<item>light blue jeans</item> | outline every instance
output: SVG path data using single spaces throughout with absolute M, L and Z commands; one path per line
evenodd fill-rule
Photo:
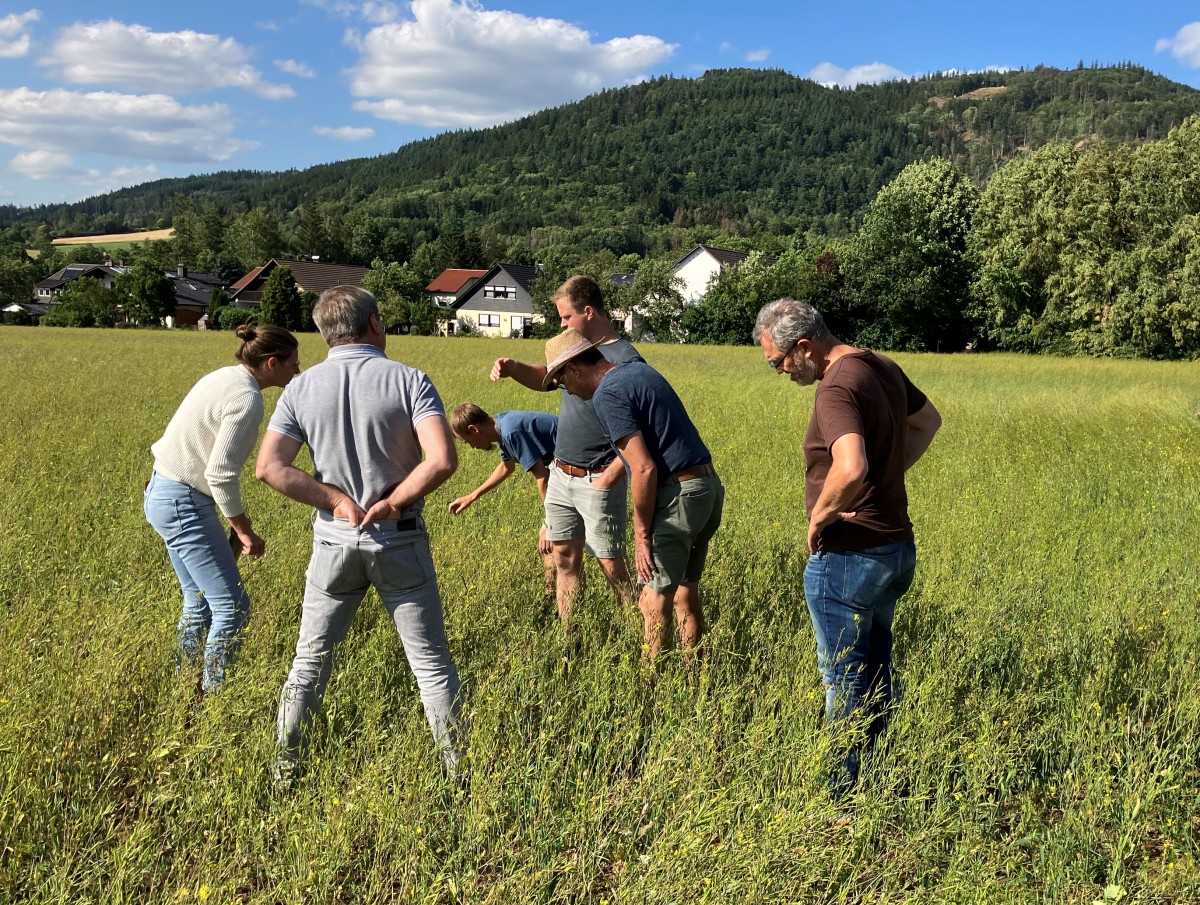
M 178 667 L 197 661 L 203 653 L 204 667 L 202 686 L 206 692 L 216 690 L 225 681 L 226 671 L 236 653 L 242 629 L 249 615 L 250 601 L 225 529 L 212 498 L 191 486 L 154 473 L 144 495 L 144 510 L 147 519 L 163 539 L 183 592 L 183 609 L 178 625 Z
M 462 754 L 458 699 L 460 679 L 450 653 L 444 626 L 442 606 L 427 534 L 424 529 L 397 531 L 394 523 L 371 523 L 360 532 L 344 523 L 318 519 L 314 526 L 314 545 L 307 576 L 298 643 L 291 670 L 281 693 L 277 721 L 281 776 L 291 774 L 302 758 L 333 667 L 336 647 L 346 638 L 358 608 L 370 586 L 374 586 L 395 625 L 418 686 L 427 720 L 449 770 L 454 771 Z
M 914 541 L 907 541 L 857 551 L 812 553 L 804 573 L 804 590 L 816 641 L 818 664 L 826 691 L 826 721 L 834 730 L 851 729 L 850 733 L 838 738 L 842 761 L 832 783 L 835 794 L 842 794 L 857 781 L 861 750 L 871 745 L 885 726 L 892 697 L 892 626 L 897 600 L 909 589 L 915 574 L 916 552 Z

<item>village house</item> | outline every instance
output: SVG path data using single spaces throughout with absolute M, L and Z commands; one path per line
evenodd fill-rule
M 437 307 L 451 308 L 460 296 L 471 289 L 480 278 L 487 274 L 487 270 L 479 269 L 447 268 L 425 288 L 430 297 L 431 303 Z
M 326 263 L 315 260 L 272 259 L 265 264 L 252 270 L 236 282 L 230 289 L 229 304 L 245 310 L 256 310 L 261 303 L 263 288 L 270 273 L 278 267 L 290 267 L 298 289 L 317 293 L 341 285 L 361 286 L 363 278 L 370 271 L 367 267 Z
M 167 326 L 195 326 L 208 309 L 214 290 L 226 288 L 226 282 L 216 275 L 204 273 L 189 273 L 185 265 L 180 265 L 175 272 L 165 272 L 172 281 L 175 294 L 175 311 L 167 320 Z M 32 302 L 20 307 L 36 321 L 59 301 L 59 297 L 71 283 L 78 279 L 87 278 L 99 280 L 105 288 L 112 289 L 118 276 L 128 269 L 125 265 L 103 264 L 73 264 L 65 267 L 35 285 Z M 11 305 L 5 311 L 13 311 Z
M 725 268 L 739 264 L 749 257 L 748 253 L 713 247 L 699 244 L 676 263 L 674 273 L 682 284 L 680 289 L 683 300 L 686 304 L 695 304 L 702 300 L 713 278 Z
M 538 270 L 533 266 L 512 264 L 497 264 L 487 271 L 464 293 L 453 304 L 455 319 L 447 323 L 447 333 L 468 332 L 491 336 L 508 337 L 528 336 L 531 325 L 542 317 L 534 314 L 530 288 Z

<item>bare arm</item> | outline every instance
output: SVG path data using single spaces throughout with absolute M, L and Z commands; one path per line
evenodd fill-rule
M 906 471 L 919 460 L 929 447 L 942 422 L 941 416 L 931 402 L 927 400 L 924 406 L 908 418 L 908 429 L 904 452 L 904 467 Z
M 424 454 L 423 461 L 384 498 L 376 502 L 367 510 L 364 521 L 374 521 L 397 518 L 404 509 L 426 496 L 447 480 L 457 468 L 457 453 L 451 431 L 445 418 L 440 416 L 423 418 L 414 428 L 418 442 Z
M 624 475 L 626 466 L 624 461 L 618 456 L 607 466 L 604 471 L 592 479 L 592 486 L 598 489 L 609 489 L 619 481 Z
M 538 461 L 529 471 L 535 478 L 539 495 L 544 504 L 548 488 L 549 470 L 547 465 Z M 544 556 L 550 556 L 553 548 L 551 543 L 546 538 L 546 527 L 544 522 L 539 528 L 538 539 L 538 550 Z M 549 567 L 553 567 L 552 560 Z
M 510 377 L 520 384 L 532 390 L 541 391 L 545 389 L 542 384 L 547 372 L 546 366 L 520 362 L 509 358 L 500 358 L 495 361 L 491 373 L 491 380 L 497 381 L 506 377 Z
M 363 511 L 354 500 L 338 488 L 318 481 L 310 474 L 294 466 L 294 461 L 302 446 L 301 442 L 278 432 L 267 429 L 261 444 L 255 467 L 256 477 L 290 499 L 320 509 L 332 512 L 334 517 L 348 520 L 352 526 L 356 526 L 363 521 Z
M 528 471 L 534 476 L 540 498 L 544 501 L 545 499 L 548 487 L 549 469 L 547 465 L 541 462 L 537 462 Z
M 868 469 L 864 436 L 857 433 L 848 433 L 835 440 L 831 448 L 832 462 L 821 492 L 811 514 L 808 532 L 808 547 L 810 552 L 816 552 L 820 533 L 824 528 L 840 519 L 853 517 L 853 512 L 846 511 L 860 491 Z
M 451 515 L 459 515 L 482 496 L 501 484 L 515 472 L 518 463 L 511 461 L 501 461 L 489 477 L 472 492 L 451 502 L 448 508 Z
M 650 581 L 655 571 L 652 552 L 652 529 L 658 486 L 656 467 L 640 431 L 619 440 L 616 444 L 630 468 L 634 510 L 635 561 L 639 577 L 644 581 Z

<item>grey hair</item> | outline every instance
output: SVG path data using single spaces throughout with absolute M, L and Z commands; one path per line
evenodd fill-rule
M 356 342 L 366 333 L 370 316 L 378 313 L 378 303 L 373 294 L 359 286 L 341 285 L 323 291 L 312 313 L 314 323 L 329 346 Z
M 834 338 L 819 312 L 810 304 L 787 298 L 783 298 L 768 303 L 762 307 L 758 313 L 752 336 L 753 342 L 760 345 L 763 334 L 769 335 L 776 346 L 781 350 L 793 347 L 801 338 L 824 344 Z

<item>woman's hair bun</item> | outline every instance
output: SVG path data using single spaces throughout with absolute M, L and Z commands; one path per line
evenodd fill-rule
M 249 342 L 253 341 L 257 332 L 255 326 L 250 324 L 240 324 L 236 330 L 236 336 L 244 341 Z

